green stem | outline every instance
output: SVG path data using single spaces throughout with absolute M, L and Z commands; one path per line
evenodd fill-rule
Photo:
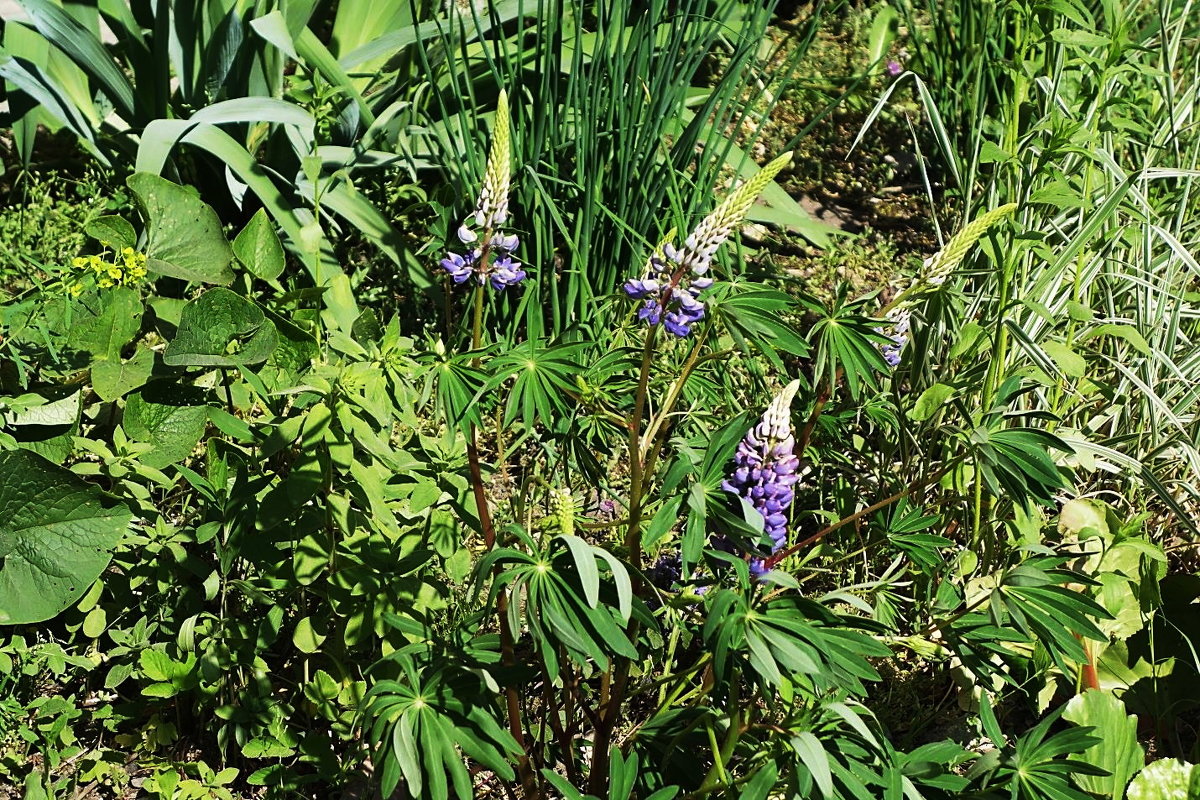
M 642 587 L 641 519 L 644 467 L 641 456 L 642 424 L 647 400 L 650 371 L 658 329 L 656 325 L 650 327 L 645 339 L 643 354 L 633 411 L 628 421 L 629 438 L 628 451 L 630 478 L 629 524 L 625 540 L 628 561 L 634 567 L 633 576 L 634 592 L 641 593 Z M 608 783 L 610 743 L 623 701 L 632 661 L 618 657 L 614 668 L 602 675 L 602 693 L 599 714 L 600 723 L 595 732 L 589 790 L 593 794 L 602 794 Z M 638 624 L 635 620 L 631 625 L 630 638 L 636 641 Z
M 626 545 L 629 560 L 637 572 L 641 570 L 641 518 L 644 466 L 641 454 L 642 424 L 648 393 L 649 375 L 659 326 L 651 326 L 646 336 L 633 412 L 628 422 L 629 430 L 629 441 L 628 454 L 630 474 L 630 500 L 629 511 L 630 523 L 626 536 Z
M 729 703 L 730 713 L 728 730 L 723 745 L 718 749 L 710 726 L 709 725 L 710 740 L 713 747 L 714 763 L 701 785 L 698 791 L 702 793 L 711 790 L 720 784 L 728 784 L 730 780 L 724 766 L 730 759 L 743 731 L 743 710 L 739 703 L 739 690 L 738 675 L 736 670 L 732 676 Z
M 484 294 L 485 287 L 479 284 L 475 289 L 473 301 L 472 344 L 472 350 L 476 351 L 481 347 Z M 478 356 L 471 361 L 473 366 L 478 367 L 480 363 L 480 359 Z
M 646 457 L 648 465 L 652 453 L 657 452 L 658 448 L 655 441 L 660 429 L 666 431 L 665 423 L 678 399 L 684 385 L 697 365 L 700 352 L 707 338 L 707 327 L 703 333 L 698 336 L 680 374 L 670 388 L 661 409 L 649 427 L 644 438 L 648 444 Z M 647 472 L 652 471 L 647 467 Z

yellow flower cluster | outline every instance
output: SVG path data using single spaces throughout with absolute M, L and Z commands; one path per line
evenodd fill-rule
M 73 259 L 72 263 L 75 268 L 88 270 L 97 277 L 98 286 L 103 290 L 114 286 L 138 284 L 145 278 L 147 273 L 145 266 L 147 259 L 146 255 L 136 251 L 131 247 L 125 247 L 118 253 L 114 253 L 111 261 L 100 255 L 79 256 Z M 78 297 L 83 285 L 77 282 L 70 287 L 71 294 Z

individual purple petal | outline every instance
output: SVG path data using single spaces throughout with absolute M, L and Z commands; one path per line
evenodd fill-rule
M 519 244 L 519 238 L 515 235 L 494 234 L 490 241 L 490 246 L 495 250 L 502 254 L 507 254 L 516 250 Z
M 456 284 L 460 284 L 469 279 L 473 271 L 473 260 L 469 257 L 465 258 L 455 253 L 447 253 L 447 256 L 439 262 L 441 267 L 446 270 Z
M 659 323 L 661 319 L 661 307 L 658 300 L 652 297 L 647 299 L 637 313 L 639 319 L 645 321 L 651 325 L 655 325 Z
M 679 338 L 684 338 L 690 334 L 690 321 L 677 312 L 671 312 L 665 315 L 664 326 L 667 331 Z

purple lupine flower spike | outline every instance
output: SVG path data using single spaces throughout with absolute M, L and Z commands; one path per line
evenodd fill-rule
M 889 311 L 885 317 L 891 324 L 891 332 L 883 328 L 877 329 L 880 333 L 884 333 L 891 339 L 890 343 L 880 345 L 880 351 L 887 363 L 893 368 L 899 365 L 901 358 L 901 353 L 909 338 L 910 318 L 910 311 L 907 305 L 896 307 Z
M 499 229 L 508 219 L 508 196 L 511 186 L 511 166 L 510 119 L 506 92 L 500 91 L 492 142 L 483 182 L 474 212 L 458 227 L 457 236 L 463 244 L 474 245 L 472 252 L 464 257 L 450 252 L 440 263 L 456 284 L 463 284 L 473 276 L 481 287 L 489 285 L 497 292 L 518 284 L 527 277 L 521 263 L 512 257 L 519 244 L 518 236 L 505 233 Z
M 746 433 L 735 454 L 733 473 L 722 484 L 723 489 L 746 499 L 764 517 L 764 530 L 771 539 L 770 553 L 776 553 L 787 544 L 787 513 L 794 499 L 794 488 L 799 479 L 799 459 L 793 451 L 795 446 L 790 420 L 790 406 L 799 387 L 799 381 L 793 381 L 786 386 L 767 408 L 759 423 Z M 754 556 L 750 560 L 750 572 L 760 579 L 768 570 L 763 559 Z
M 637 318 L 653 326 L 662 322 L 668 332 L 679 338 L 687 337 L 695 324 L 705 317 L 705 308 L 698 295 L 713 285 L 712 277 L 706 277 L 715 252 L 742 223 L 755 200 L 791 158 L 791 152 L 779 156 L 735 190 L 686 237 L 682 247 L 678 248 L 671 243 L 675 230 L 671 231 L 650 256 L 641 279 L 628 280 L 622 288 L 631 299 L 645 301 L 637 313 Z

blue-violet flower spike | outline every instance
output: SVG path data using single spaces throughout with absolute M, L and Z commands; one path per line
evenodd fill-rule
M 623 287 L 629 298 L 645 301 L 637 313 L 638 318 L 653 326 L 662 321 L 667 331 L 678 338 L 688 337 L 694 324 L 704 317 L 704 305 L 698 298 L 701 292 L 713 285 L 712 278 L 706 276 L 715 252 L 741 223 L 759 195 L 791 159 L 790 151 L 775 159 L 734 191 L 686 237 L 682 248 L 677 248 L 671 241 L 674 232 L 668 235 L 649 258 L 641 279 L 627 281 Z
M 795 486 L 799 479 L 799 459 L 793 451 L 795 444 L 790 422 L 790 406 L 799 387 L 799 381 L 793 381 L 785 387 L 769 406 L 758 424 L 746 433 L 735 454 L 732 475 L 721 484 L 725 490 L 746 499 L 764 517 L 764 530 L 771 540 L 770 553 L 776 553 L 787 544 L 787 514 L 793 501 Z M 756 577 L 762 577 L 768 570 L 763 559 L 754 556 L 750 560 L 750 571 Z
M 887 313 L 886 318 L 891 324 L 891 333 L 883 328 L 877 329 L 892 340 L 888 343 L 880 345 L 880 351 L 886 362 L 893 368 L 897 367 L 901 360 L 901 353 L 909 338 L 910 320 L 910 309 L 906 306 L 897 306 Z

